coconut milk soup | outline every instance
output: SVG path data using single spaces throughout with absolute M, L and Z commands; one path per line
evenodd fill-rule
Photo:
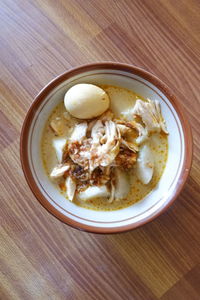
M 41 153 L 45 170 L 50 179 L 64 196 L 63 201 L 71 201 L 76 205 L 86 208 L 96 210 L 115 210 L 124 208 L 133 204 L 139 201 L 152 191 L 158 183 L 164 171 L 168 154 L 168 135 L 164 120 L 161 114 L 159 103 L 144 98 L 127 89 L 103 84 L 100 88 L 104 90 L 109 97 L 110 101 L 110 106 L 108 110 L 98 117 L 91 119 L 78 119 L 74 117 L 66 110 L 63 99 L 60 99 L 60 104 L 53 110 L 46 123 L 41 140 Z

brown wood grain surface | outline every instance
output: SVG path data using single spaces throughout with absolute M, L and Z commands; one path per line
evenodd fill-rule
M 0 5 L 0 98 L 1 104 L 0 121 L 0 179 L 0 299 L 71 299 L 130 299 L 193 300 L 200 299 L 200 80 L 200 0 L 35 0 L 1 0 Z M 166 213 L 144 227 L 124 234 L 108 235 L 98 235 L 85 233 L 68 227 L 49 214 L 33 196 L 23 176 L 19 158 L 19 134 L 26 113 L 33 99 L 43 86 L 59 74 L 77 65 L 103 60 L 130 63 L 148 70 L 167 83 L 180 100 L 185 109 L 193 131 L 194 147 L 193 165 L 189 179 L 183 191 L 175 203 Z

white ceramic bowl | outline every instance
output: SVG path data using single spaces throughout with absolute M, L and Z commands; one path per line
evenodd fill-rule
M 59 76 L 48 84 L 39 94 L 35 99 L 26 116 L 21 133 L 21 160 L 24 173 L 28 183 L 32 191 L 43 206 L 51 213 L 62 221 L 74 227 L 91 232 L 102 233 L 110 233 L 126 231 L 142 225 L 152 220 L 166 210 L 178 196 L 188 176 L 191 165 L 192 155 L 192 140 L 190 128 L 186 118 L 178 101 L 166 85 L 153 75 L 143 70 L 130 65 L 115 63 L 96 63 L 94 64 L 86 65 L 70 70 Z M 161 105 L 163 115 L 166 121 L 169 133 L 169 150 L 167 163 L 163 174 L 158 184 L 152 192 L 139 202 L 129 207 L 115 211 L 94 211 L 79 207 L 65 199 L 55 187 L 48 178 L 43 167 L 40 150 L 40 141 L 43 127 L 52 110 L 59 102 L 63 100 L 65 92 L 73 85 L 79 83 L 108 84 L 126 88 L 132 90 L 146 98 L 154 99 L 158 99 Z

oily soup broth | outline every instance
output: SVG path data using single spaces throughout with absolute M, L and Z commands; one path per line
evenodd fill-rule
M 149 194 L 157 184 L 164 170 L 166 164 L 168 152 L 168 140 L 167 135 L 162 133 L 157 133 L 151 136 L 149 140 L 151 149 L 154 156 L 154 162 L 155 164 L 153 177 L 149 184 L 145 185 L 138 180 L 133 169 L 127 172 L 130 181 L 131 187 L 130 191 L 127 197 L 121 200 L 116 200 L 112 203 L 108 203 L 105 199 L 99 198 L 86 202 L 75 199 L 73 202 L 78 205 L 89 209 L 100 210 L 114 210 L 124 208 L 133 204 L 144 198 L 148 194 Z M 69 116 L 66 112 L 63 101 L 61 103 L 54 109 L 46 123 L 43 133 L 41 144 L 42 155 L 44 166 L 48 176 L 57 163 L 55 151 L 52 145 L 52 139 L 56 138 L 49 126 L 50 122 L 57 117 L 63 116 L 64 111 L 67 115 L 67 124 L 62 137 L 69 137 L 77 120 Z M 123 88 L 105 85 L 99 86 L 104 89 L 110 97 L 111 103 L 111 109 L 116 117 L 123 118 L 121 113 L 129 108 L 133 107 L 137 99 L 145 100 L 131 91 Z M 56 182 L 54 183 L 58 186 Z

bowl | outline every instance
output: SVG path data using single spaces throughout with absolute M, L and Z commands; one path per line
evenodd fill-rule
M 21 135 L 20 153 L 22 166 L 26 179 L 33 193 L 42 205 L 52 214 L 60 220 L 73 227 L 90 232 L 99 233 L 114 233 L 127 231 L 138 227 L 151 221 L 160 215 L 170 207 L 180 193 L 189 174 L 192 158 L 192 137 L 189 124 L 181 106 L 180 102 L 165 84 L 159 79 L 148 72 L 134 66 L 125 64 L 110 62 L 103 62 L 85 65 L 70 70 L 59 76 L 46 85 L 33 102 L 27 114 L 22 128 Z M 154 99 L 158 99 L 161 105 L 162 112 L 167 124 L 169 133 L 168 141 L 169 145 L 168 158 L 164 172 L 159 182 L 152 192 L 142 200 L 131 206 L 120 210 L 110 211 L 99 211 L 91 210 L 80 207 L 65 199 L 64 197 L 48 178 L 44 170 L 40 150 L 40 144 L 42 131 L 46 121 L 54 107 L 63 100 L 65 92 L 72 86 L 78 83 L 109 84 L 126 88 L 132 90 L 146 98 Z

